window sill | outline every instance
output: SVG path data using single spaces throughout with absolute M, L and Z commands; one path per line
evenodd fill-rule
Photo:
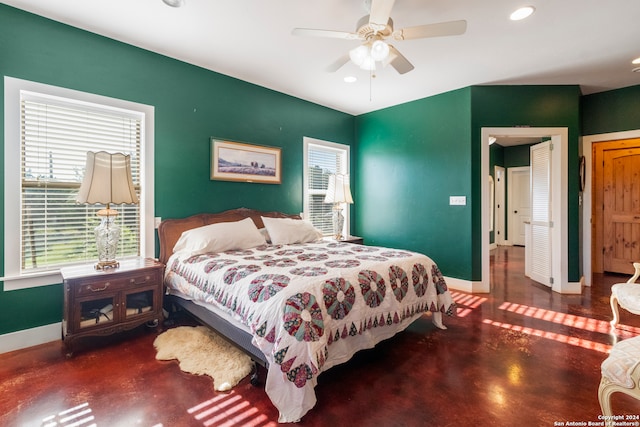
M 4 282 L 3 291 L 11 291 L 59 284 L 63 284 L 63 279 L 59 269 L 55 270 L 52 270 L 28 273 L 22 275 L 16 274 L 14 275 L 10 274 L 5 277 L 0 277 L 0 282 Z M 67 267 L 67 266 L 95 264 L 95 262 L 91 263 L 87 261 L 81 261 L 74 263 L 66 264 L 60 267 Z M 137 256 L 125 256 L 118 258 L 118 261 L 125 261 L 131 259 L 135 259 L 140 258 Z M 145 257 L 148 258 L 153 258 L 152 254 Z
M 5 291 L 11 291 L 51 285 L 63 283 L 62 277 L 59 271 L 47 271 L 49 272 L 36 273 L 27 275 L 3 277 L 0 278 L 4 283 L 3 290 Z

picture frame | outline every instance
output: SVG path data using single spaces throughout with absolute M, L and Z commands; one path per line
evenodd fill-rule
M 281 184 L 281 149 L 277 147 L 270 147 L 220 139 L 211 137 L 211 180 L 218 180 L 257 183 Z

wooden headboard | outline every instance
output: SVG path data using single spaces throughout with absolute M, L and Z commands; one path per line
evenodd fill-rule
M 216 223 L 239 221 L 247 218 L 251 218 L 259 229 L 265 227 L 260 216 L 276 218 L 288 218 L 301 219 L 300 215 L 294 214 L 292 215 L 279 212 L 263 212 L 246 208 L 238 208 L 218 213 L 206 213 L 198 214 L 184 218 L 163 220 L 158 227 L 158 231 L 160 246 L 160 252 L 159 261 L 166 264 L 173 252 L 173 248 L 183 232 L 195 228 Z

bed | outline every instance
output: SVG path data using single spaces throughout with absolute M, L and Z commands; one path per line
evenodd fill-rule
M 315 386 L 320 373 L 351 358 L 357 351 L 369 348 L 401 331 L 426 313 L 431 313 L 434 324 L 443 329 L 442 315 L 454 315 L 456 308 L 438 266 L 427 256 L 410 251 L 351 244 L 322 238 L 311 225 L 296 215 L 241 208 L 215 214 L 199 214 L 186 218 L 165 220 L 159 225 L 160 259 L 165 265 L 165 286 L 172 301 L 240 347 L 267 370 L 265 391 L 279 412 L 279 422 L 296 422 L 316 404 Z

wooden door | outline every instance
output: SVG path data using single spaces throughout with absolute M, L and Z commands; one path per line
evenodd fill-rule
M 632 274 L 634 270 L 632 263 L 640 260 L 640 148 L 608 151 L 604 153 L 604 237 L 605 241 L 604 262 L 604 270 L 608 272 L 627 273 Z
M 632 263 L 640 260 L 640 139 L 594 144 L 594 211 L 595 217 L 594 236 L 594 262 L 594 272 L 610 272 L 632 274 L 634 270 Z

